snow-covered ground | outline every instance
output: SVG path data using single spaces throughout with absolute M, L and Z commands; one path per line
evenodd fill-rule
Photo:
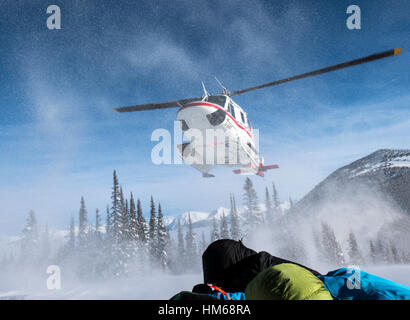
M 194 285 L 202 282 L 202 274 L 196 274 L 176 275 L 157 274 L 148 276 L 131 278 L 114 281 L 96 282 L 65 281 L 63 276 L 61 280 L 61 289 L 57 290 L 50 290 L 46 288 L 46 282 L 34 284 L 20 283 L 16 288 L 3 288 L 0 279 L 0 300 L 5 299 L 19 299 L 40 300 L 44 299 L 51 300 L 63 299 L 72 300 L 88 300 L 92 299 L 103 300 L 113 300 L 117 299 L 126 300 L 167 300 L 177 293 L 186 290 L 191 291 Z
M 364 271 L 368 272 L 381 277 L 400 283 L 406 285 L 410 287 L 410 265 L 391 265 L 387 266 L 384 265 L 380 266 L 369 266 L 364 269 Z
M 157 273 L 149 276 L 130 278 L 116 281 L 96 282 L 65 281 L 63 276 L 60 290 L 47 290 L 45 283 L 29 284 L 20 282 L 20 287 L 10 288 L 3 287 L 0 281 L 0 299 L 33 299 L 37 300 L 46 299 L 72 299 L 79 300 L 96 299 L 101 300 L 122 299 L 145 300 L 149 299 L 158 300 L 167 300 L 175 294 L 181 291 L 186 290 L 190 291 L 195 284 L 202 282 L 202 274 L 170 275 Z M 410 265 L 382 265 L 378 266 L 366 266 L 363 270 L 376 275 L 405 285 L 410 286 Z

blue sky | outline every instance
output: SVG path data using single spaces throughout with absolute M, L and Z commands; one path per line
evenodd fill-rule
M 403 55 L 247 94 L 235 99 L 248 113 L 254 127 L 260 129 L 260 150 L 268 164 L 277 162 L 282 169 L 268 173 L 266 179 L 252 178 L 262 199 L 263 189 L 275 181 L 282 199 L 300 198 L 335 169 L 380 148 L 409 148 L 410 128 L 410 25 L 409 21 L 410 5 L 409 1 L 354 1 L 362 10 L 362 30 L 348 30 L 346 9 L 352 1 L 84 1 L 4 1 L 0 1 L 0 169 L 0 234 L 15 234 L 20 232 L 29 209 L 35 209 L 40 223 L 59 228 L 68 226 L 70 215 L 77 215 L 81 195 L 85 197 L 90 215 L 97 208 L 104 209 L 109 200 L 113 168 L 117 171 L 125 192 L 132 192 L 142 200 L 146 213 L 150 194 L 160 201 L 167 215 L 189 210 L 209 211 L 221 205 L 228 206 L 231 191 L 241 200 L 243 177 L 233 175 L 229 169 L 217 168 L 215 179 L 203 179 L 193 168 L 183 165 L 153 165 L 149 154 L 155 143 L 150 141 L 151 132 L 158 128 L 172 129 L 177 110 L 124 114 L 113 113 L 112 107 L 162 101 L 202 95 L 201 80 L 213 94 L 220 90 L 212 77 L 217 76 L 229 90 L 241 89 L 397 47 L 403 48 Z M 62 18 L 62 30 L 46 29 L 46 8 L 51 4 L 60 5 Z

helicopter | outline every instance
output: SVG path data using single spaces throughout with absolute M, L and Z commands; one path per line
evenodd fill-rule
M 222 88 L 222 94 L 209 94 L 202 82 L 204 96 L 163 102 L 113 108 L 119 113 L 171 108 L 179 108 L 177 112 L 177 119 L 183 132 L 192 138 L 187 141 L 176 146 L 183 161 L 201 172 L 203 177 L 215 177 L 208 172 L 217 165 L 238 167 L 232 171 L 236 174 L 254 174 L 263 178 L 266 171 L 279 168 L 279 165 L 265 165 L 263 157 L 259 155 L 256 145 L 254 133 L 247 114 L 242 107 L 235 102 L 232 97 L 253 91 L 325 73 L 389 57 L 396 56 L 402 52 L 401 47 L 389 50 L 301 74 L 248 88 L 230 92 L 216 79 Z M 210 140 L 205 141 L 197 136 L 205 137 L 210 130 L 218 130 L 224 137 L 218 140 L 214 137 Z M 215 149 L 224 151 L 215 156 Z M 198 135 L 188 135 L 194 130 Z

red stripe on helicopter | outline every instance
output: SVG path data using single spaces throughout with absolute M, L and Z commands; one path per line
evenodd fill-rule
M 253 141 L 253 138 L 251 134 L 232 117 L 232 115 L 222 108 L 213 104 L 204 102 L 193 102 L 195 103 L 190 103 L 186 105 L 185 105 L 178 110 L 178 112 L 189 107 L 200 106 L 206 106 L 211 107 L 222 110 L 223 111 L 231 118 L 238 127 L 246 132 L 251 138 Z

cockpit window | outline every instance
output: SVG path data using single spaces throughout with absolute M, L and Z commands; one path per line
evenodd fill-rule
M 226 96 L 221 95 L 219 96 L 209 96 L 207 99 L 207 101 L 218 105 L 222 107 L 224 107 L 226 102 Z
M 245 117 L 242 111 L 241 114 L 241 119 L 244 124 L 246 124 Z

